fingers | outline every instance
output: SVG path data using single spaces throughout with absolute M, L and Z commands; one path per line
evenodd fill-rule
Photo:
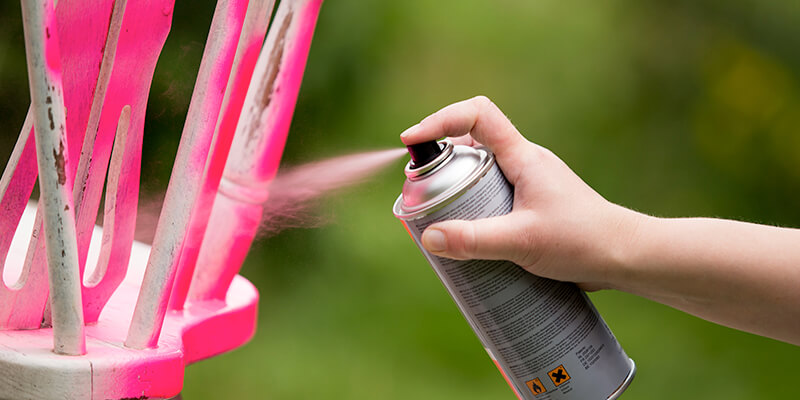
M 414 144 L 426 141 L 435 140 L 444 136 L 453 137 L 460 137 L 469 134 L 465 139 L 457 139 L 462 143 L 468 142 L 470 137 L 489 148 L 497 157 L 508 178 L 508 167 L 513 169 L 518 167 L 525 158 L 525 152 L 530 150 L 530 144 L 519 132 L 497 106 L 484 96 L 479 96 L 467 100 L 452 104 L 427 117 L 420 123 L 408 129 L 401 134 L 401 140 L 406 144 Z
M 512 149 L 517 146 L 528 142 L 519 132 L 497 106 L 484 96 L 480 96 L 449 105 L 427 117 L 420 123 L 408 129 L 401 134 L 401 140 L 406 144 L 413 144 L 431 140 L 435 140 L 444 136 L 457 137 L 469 134 L 476 140 L 489 148 L 496 153 Z
M 459 259 L 501 259 L 513 261 L 519 264 L 524 263 L 529 263 L 532 247 L 528 240 L 529 236 L 521 233 L 525 231 L 521 225 L 519 216 L 512 214 L 502 216 L 471 221 L 456 220 L 441 222 L 430 226 L 423 233 L 421 240 L 424 247 L 433 254 L 444 257 Z

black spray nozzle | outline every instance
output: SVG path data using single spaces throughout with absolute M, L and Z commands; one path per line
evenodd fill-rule
M 412 168 L 417 168 L 426 164 L 433 160 L 443 152 L 443 149 L 437 141 L 430 141 L 407 146 L 407 148 L 412 160 Z

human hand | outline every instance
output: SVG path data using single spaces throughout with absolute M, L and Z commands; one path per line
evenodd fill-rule
M 577 282 L 585 291 L 613 287 L 615 273 L 619 272 L 629 239 L 633 237 L 641 215 L 608 202 L 585 183 L 560 159 L 550 151 L 525 139 L 495 104 L 485 97 L 480 96 L 444 107 L 401 134 L 402 141 L 408 145 L 450 136 L 456 144 L 476 145 L 481 143 L 494 152 L 497 162 L 510 183 L 516 188 L 513 210 L 507 215 L 473 221 L 444 221 L 426 228 L 421 239 L 423 246 L 433 254 L 454 259 L 507 259 L 537 275 L 563 281 Z

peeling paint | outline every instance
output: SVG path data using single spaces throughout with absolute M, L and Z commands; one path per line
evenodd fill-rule
M 287 34 L 291 25 L 293 12 L 289 11 L 282 22 L 277 35 L 276 44 L 270 55 L 269 67 L 265 72 L 264 85 L 260 91 L 263 96 L 260 105 L 262 110 L 266 109 L 270 104 L 273 92 L 276 90 L 275 83 L 279 74 L 284 53 L 285 42 Z M 255 139 L 262 131 L 255 129 L 250 132 L 250 139 Z
M 55 160 L 55 166 L 58 176 L 58 183 L 63 186 L 66 182 L 66 161 L 64 153 L 64 146 L 63 142 L 59 142 L 59 151 L 57 152 L 53 149 L 53 153 Z
M 47 111 L 48 115 L 48 119 L 50 124 L 50 129 L 51 131 L 55 129 L 54 119 L 53 117 L 52 108 L 50 107 L 49 106 Z

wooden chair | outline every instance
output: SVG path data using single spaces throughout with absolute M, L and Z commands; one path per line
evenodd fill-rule
M 253 336 L 256 324 L 258 293 L 255 287 L 238 273 L 259 223 L 267 185 L 276 173 L 296 101 L 321 0 L 282 0 L 267 31 L 274 0 L 218 0 L 180 143 L 152 246 L 134 241 L 140 174 L 141 148 L 147 97 L 157 59 L 170 28 L 174 0 L 104 0 L 92 2 L 73 0 L 22 0 L 27 60 L 32 103 L 16 145 L 0 181 L 0 331 L 0 399 L 91 399 L 168 398 L 180 394 L 186 365 L 241 346 Z M 105 188 L 102 228 L 94 226 Z M 39 201 L 30 200 L 38 176 Z

